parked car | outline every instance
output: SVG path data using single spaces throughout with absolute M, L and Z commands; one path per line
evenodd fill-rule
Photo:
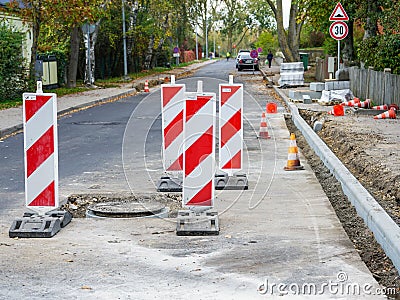
M 247 54 L 250 55 L 250 51 L 246 50 L 239 50 L 239 52 L 236 58 L 236 68 L 238 68 L 238 63 L 240 59 L 241 55 Z
M 258 58 L 252 58 L 250 55 L 250 53 L 245 53 L 241 54 L 237 64 L 238 71 L 240 71 L 244 69 L 253 69 L 258 71 L 259 69 L 259 62 Z

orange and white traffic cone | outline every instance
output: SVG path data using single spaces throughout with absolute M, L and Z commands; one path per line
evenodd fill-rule
M 294 133 L 291 133 L 290 140 L 290 145 L 288 151 L 288 157 L 287 166 L 284 167 L 284 170 L 288 171 L 297 170 L 303 170 L 304 168 L 300 163 L 297 145 L 295 135 Z
M 328 114 L 336 116 L 344 116 L 344 107 L 340 105 L 334 105 L 331 111 L 328 112 Z
M 363 108 L 369 108 L 370 104 L 370 99 L 366 99 L 365 101 L 357 103 L 354 104 L 354 107 Z
M 265 112 L 262 112 L 261 123 L 260 122 L 259 138 L 262 139 L 267 139 L 271 138 L 268 133 L 267 129 L 267 125 Z
M 145 83 L 144 88 L 144 92 L 146 92 L 146 93 L 150 92 L 149 87 L 148 80 L 146 80 Z
M 395 109 L 391 109 L 383 113 L 379 114 L 375 116 L 374 115 L 374 119 L 396 119 L 396 113 Z
M 348 106 L 353 107 L 356 103 L 360 103 L 360 102 L 359 98 L 354 98 L 353 100 L 341 103 L 340 105 L 344 106 Z
M 372 109 L 377 110 L 388 110 L 388 106 L 387 104 L 383 104 L 385 105 L 373 106 Z

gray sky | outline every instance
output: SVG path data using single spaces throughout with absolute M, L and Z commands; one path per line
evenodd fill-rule
M 291 0 L 282 0 L 283 12 L 284 27 L 287 28 L 289 24 L 288 23 L 290 8 L 291 4 Z

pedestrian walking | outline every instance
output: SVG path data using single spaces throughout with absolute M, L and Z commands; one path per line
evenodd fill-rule
M 271 51 L 272 50 L 270 50 L 267 56 L 267 57 L 269 68 L 271 68 L 272 61 L 273 57 L 273 55 Z
M 229 51 L 226 53 L 226 58 L 228 62 L 231 55 Z

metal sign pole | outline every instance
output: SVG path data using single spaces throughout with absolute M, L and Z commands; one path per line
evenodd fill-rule
M 88 49 L 87 53 L 88 57 L 88 73 L 89 85 L 93 84 L 92 83 L 91 68 L 90 50 L 90 32 L 88 29 L 87 36 L 87 41 L 88 39 L 87 45 Z
M 196 25 L 196 60 L 199 60 L 198 53 L 198 35 L 197 30 L 198 32 L 198 25 Z
M 340 40 L 338 40 L 338 70 L 340 70 Z

